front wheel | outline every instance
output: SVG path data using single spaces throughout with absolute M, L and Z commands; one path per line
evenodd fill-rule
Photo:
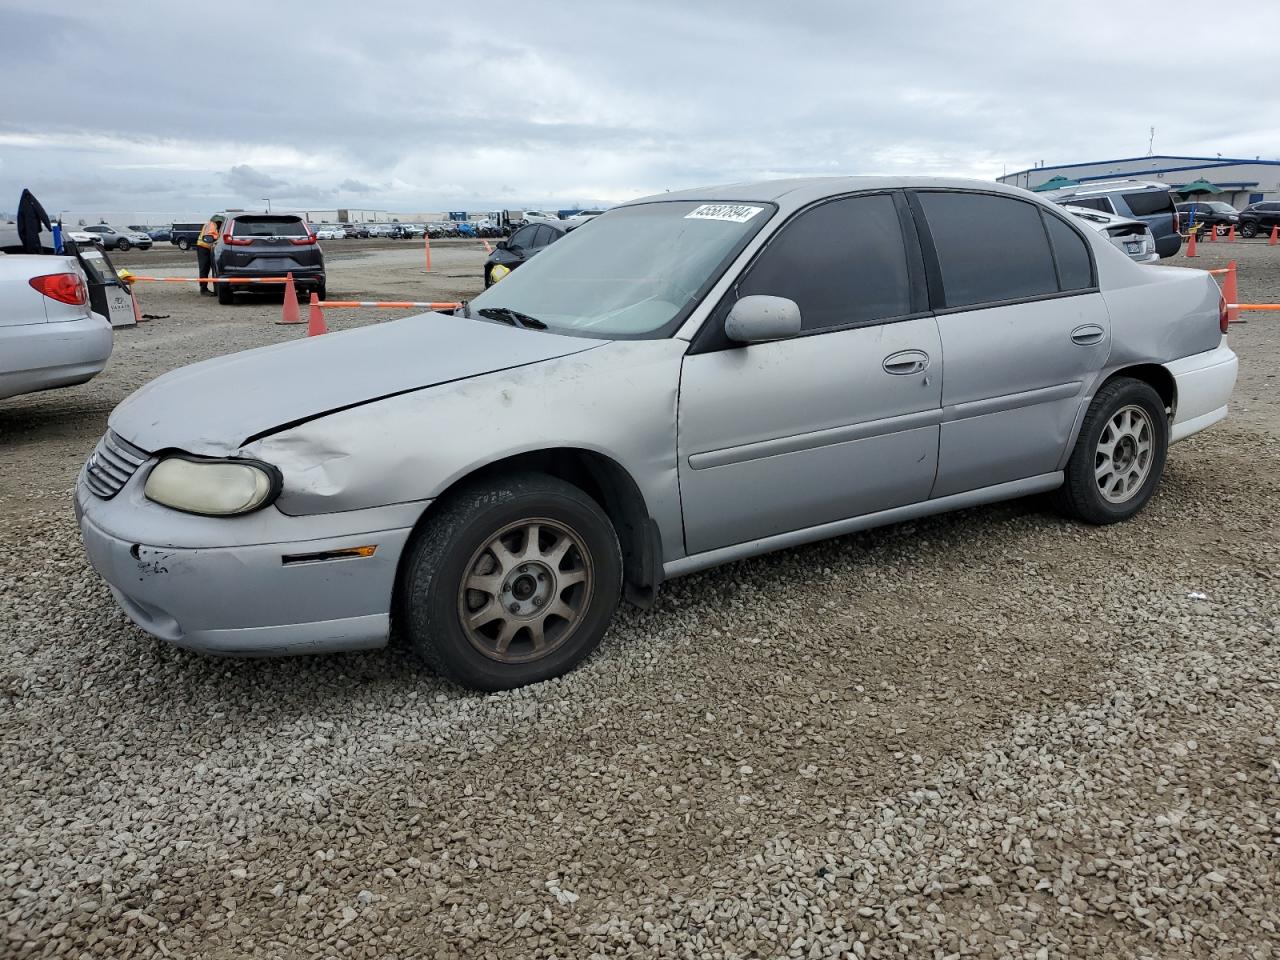
M 565 674 L 590 654 L 601 641 L 621 597 L 622 563 L 617 535 L 602 508 L 581 489 L 548 475 L 528 473 L 475 486 L 453 496 L 434 513 L 413 539 L 401 571 L 401 611 L 410 645 L 433 669 L 461 684 L 480 690 L 510 689 Z
M 1253 222 L 1247 222 L 1240 227 L 1240 234 L 1247 239 L 1251 239 L 1257 236 L 1258 230 L 1257 224 Z
M 1109 524 L 1128 519 L 1138 513 L 1152 496 L 1161 478 L 1167 454 L 1169 427 L 1164 403 L 1154 389 L 1144 382 L 1128 378 L 1117 378 L 1104 386 L 1094 398 L 1083 422 L 1077 442 L 1067 465 L 1065 483 L 1056 493 L 1057 506 L 1065 513 L 1093 524 Z

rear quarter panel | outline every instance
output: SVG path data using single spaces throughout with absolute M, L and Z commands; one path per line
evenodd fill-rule
M 1105 372 L 1140 363 L 1165 363 L 1216 348 L 1220 340 L 1219 309 L 1220 291 L 1210 274 L 1200 270 L 1133 263 L 1113 249 L 1122 262 L 1115 265 L 1108 256 L 1106 275 L 1100 278 L 1112 325 L 1112 349 Z

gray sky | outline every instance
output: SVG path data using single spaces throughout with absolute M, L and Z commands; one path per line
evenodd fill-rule
M 956 174 L 990 179 L 1031 165 L 1144 155 L 1151 125 L 1157 153 L 1280 157 L 1280 100 L 1266 66 L 1275 56 L 1276 0 L 1239 0 L 1208 15 L 1203 3 L 1174 0 L 1122 10 L 1114 2 L 856 2 L 852 0 L 693 2 L 602 0 L 512 4 L 225 0 L 214 4 L 0 0 L 0 209 L 14 209 L 21 187 L 30 186 L 50 209 L 188 210 L 256 204 L 265 195 L 282 205 L 435 210 L 616 201 L 668 189 L 754 178 L 851 173 Z M 1202 48 L 1223 58 L 1206 68 L 1179 70 L 1175 65 Z M 1184 30 L 1178 24 L 1211 16 L 1228 25 Z

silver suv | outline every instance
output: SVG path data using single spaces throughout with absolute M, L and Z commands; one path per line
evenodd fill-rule
M 1064 205 L 1088 208 L 1141 221 L 1151 229 L 1160 258 L 1175 256 L 1181 248 L 1180 219 L 1168 184 L 1151 181 L 1129 180 L 1114 180 L 1087 183 L 1046 192 L 1042 195 L 1051 201 Z

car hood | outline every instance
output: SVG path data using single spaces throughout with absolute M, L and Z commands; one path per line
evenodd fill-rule
M 260 348 L 204 361 L 166 373 L 134 393 L 112 411 L 109 427 L 129 442 L 151 453 L 172 448 L 207 456 L 227 456 L 252 439 L 332 413 L 383 398 L 496 371 L 544 361 L 592 349 L 607 341 L 559 335 L 437 313 L 427 313 L 383 324 Z

